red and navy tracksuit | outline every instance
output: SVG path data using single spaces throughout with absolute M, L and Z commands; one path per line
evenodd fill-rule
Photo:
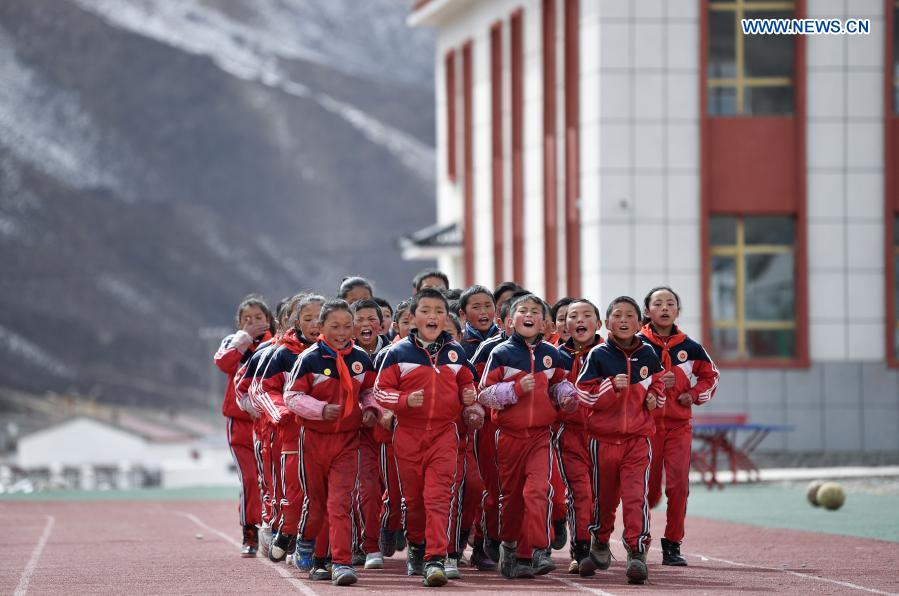
M 498 474 L 496 463 L 495 433 L 496 428 L 490 416 L 486 416 L 481 429 L 475 432 L 472 445 L 476 462 L 484 488 L 481 500 L 481 509 L 482 519 L 475 526 L 475 544 L 482 542 L 485 536 L 492 540 L 499 540 L 499 516 L 498 512 L 499 492 Z M 501 332 L 482 342 L 470 360 L 476 372 L 476 376 L 478 380 L 482 379 L 488 361 L 493 349 L 508 339 L 507 333 Z
M 400 492 L 395 455 L 393 445 L 393 431 L 396 421 L 394 416 L 389 431 L 378 424 L 373 427 L 373 435 L 380 445 L 379 460 L 379 466 L 383 491 L 381 500 L 380 523 L 381 529 L 391 532 L 395 532 L 403 528 L 403 517 L 402 496 Z M 374 368 L 378 372 L 390 347 L 378 351 L 374 360 Z M 394 344 L 404 340 L 397 335 L 391 343 Z
M 460 453 L 458 476 L 459 491 L 455 521 L 459 529 L 458 542 L 454 554 L 460 554 L 464 549 L 471 529 L 476 519 L 483 518 L 482 508 L 484 500 L 485 486 L 477 459 L 477 439 L 483 429 L 469 431 L 463 435 L 464 453 Z M 469 362 L 474 362 L 475 356 L 481 344 L 501 335 L 501 330 L 494 323 L 485 333 L 475 329 L 470 322 L 465 325 L 460 343 L 465 351 Z M 484 540 L 480 520 L 475 529 L 475 541 Z M 487 424 L 486 416 L 483 423 Z M 485 358 L 482 364 L 487 364 Z
M 382 406 L 395 412 L 396 418 L 393 440 L 401 493 L 405 506 L 406 533 L 410 544 L 425 545 L 425 559 L 442 561 L 446 557 L 450 543 L 450 516 L 456 483 L 457 458 L 459 449 L 459 430 L 457 424 L 463 409 L 462 394 L 465 389 L 474 389 L 473 372 L 462 348 L 444 331 L 434 343 L 424 344 L 414 330 L 408 337 L 392 346 L 384 357 L 375 386 L 375 397 Z M 410 407 L 407 400 L 410 394 L 423 389 L 424 398 L 421 407 Z
M 551 387 L 565 380 L 566 372 L 558 349 L 538 337 L 532 345 L 516 332 L 510 338 L 493 349 L 480 382 L 478 399 L 482 405 L 491 409 L 491 417 L 495 426 L 495 444 L 499 486 L 499 538 L 508 543 L 517 543 L 517 552 L 522 559 L 531 557 L 535 549 L 547 549 L 551 538 L 551 473 L 553 466 L 551 426 L 557 418 L 557 408 L 550 396 Z M 521 379 L 528 374 L 534 375 L 535 385 L 531 392 L 521 389 Z
M 272 522 L 273 530 L 290 536 L 296 536 L 302 498 L 302 491 L 298 475 L 298 448 L 300 429 L 300 422 L 286 406 L 283 395 L 292 369 L 299 355 L 313 343 L 299 335 L 295 329 L 290 329 L 284 334 L 277 349 L 265 367 L 261 381 L 261 389 L 258 393 L 259 402 L 276 426 L 277 441 L 280 448 L 279 474 L 280 480 L 279 516 Z
M 315 541 L 327 518 L 329 525 L 331 555 L 334 564 L 350 565 L 352 561 L 352 494 L 358 482 L 359 432 L 362 427 L 363 408 L 374 410 L 379 416 L 380 410 L 372 399 L 362 403 L 374 381 L 374 372 L 367 353 L 350 342 L 346 348 L 335 349 L 321 339 L 298 357 L 290 376 L 289 390 L 285 391 L 284 400 L 290 410 L 303 418 L 299 443 L 299 473 L 304 496 L 298 527 L 298 540 Z M 341 406 L 337 420 L 323 420 L 323 409 L 330 404 Z M 316 556 L 320 552 L 316 544 Z
M 664 538 L 670 541 L 680 543 L 684 536 L 684 527 L 689 489 L 689 475 L 692 437 L 692 406 L 701 405 L 711 399 L 717 389 L 719 374 L 715 365 L 703 347 L 674 326 L 669 336 L 660 336 L 650 323 L 638 335 L 654 349 L 665 371 L 673 371 L 675 375 L 675 385 L 667 390 L 665 407 L 651 412 L 655 421 L 656 431 L 651 440 L 653 456 L 650 472 L 649 489 L 649 503 L 652 508 L 660 501 L 662 492 L 662 474 L 664 470 L 667 505 L 667 520 Z M 691 403 L 685 406 L 677 398 L 684 393 L 691 395 Z
M 225 337 L 213 358 L 216 366 L 227 375 L 227 384 L 223 402 L 222 411 L 227 420 L 227 433 L 228 441 L 237 469 L 241 486 L 239 505 L 239 518 L 242 526 L 258 525 L 261 521 L 261 507 L 254 446 L 253 429 L 253 419 L 250 414 L 240 409 L 237 398 L 234 377 L 242 365 L 247 362 L 260 344 L 272 338 L 268 332 L 262 336 L 254 339 L 244 351 L 239 350 L 232 342 L 234 334 Z
M 650 542 L 650 510 L 647 496 L 651 456 L 650 438 L 655 430 L 654 419 L 645 402 L 649 391 L 664 400 L 663 386 L 658 377 L 662 369 L 655 351 L 637 337 L 635 346 L 625 351 L 611 337 L 608 342 L 596 346 L 589 352 L 586 364 L 577 379 L 578 399 L 588 411 L 587 428 L 591 438 L 589 446 L 593 468 L 594 490 L 598 496 L 590 530 L 599 542 L 608 543 L 613 529 L 618 503 L 622 503 L 624 527 L 623 537 L 626 548 L 633 552 L 646 553 Z M 618 374 L 626 374 L 630 385 L 620 390 L 614 388 L 613 379 Z
M 260 345 L 247 362 L 240 368 L 235 376 L 235 387 L 236 395 L 242 409 L 253 416 L 254 449 L 261 502 L 261 522 L 270 525 L 277 514 L 277 499 L 274 480 L 276 476 L 272 460 L 272 452 L 275 441 L 275 428 L 251 394 L 255 389 L 267 363 L 277 348 L 277 337 Z
M 361 428 L 360 433 L 360 450 L 359 481 L 354 497 L 355 502 L 354 515 L 354 547 L 367 554 L 379 551 L 379 538 L 380 520 L 384 488 L 381 471 L 381 455 L 382 445 L 378 439 L 375 428 Z M 390 347 L 390 341 L 386 335 L 378 335 L 376 344 L 372 352 L 366 351 L 373 362 L 382 351 Z
M 572 412 L 559 411 L 559 427 L 554 438 L 559 458 L 559 467 L 567 492 L 568 499 L 566 505 L 570 530 L 570 538 L 572 549 L 577 542 L 589 546 L 590 538 L 589 526 L 592 522 L 595 496 L 591 474 L 592 466 L 589 450 L 589 436 L 587 432 L 588 411 L 584 407 Z M 561 346 L 560 352 L 568 372 L 568 380 L 574 383 L 585 365 L 590 350 L 604 341 L 597 333 L 589 346 L 579 349 L 575 347 L 574 340 L 570 339 Z

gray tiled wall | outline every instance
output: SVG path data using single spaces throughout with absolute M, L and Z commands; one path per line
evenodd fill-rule
M 808 370 L 721 370 L 720 388 L 713 400 L 695 412 L 747 413 L 750 422 L 795 425 L 795 431 L 787 433 L 772 433 L 760 447 L 759 451 L 826 452 L 878 452 L 899 451 L 899 371 L 887 368 L 884 363 L 830 363 L 815 363 Z

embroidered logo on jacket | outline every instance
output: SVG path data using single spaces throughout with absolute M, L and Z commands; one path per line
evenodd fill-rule
M 688 356 L 687 352 L 684 350 L 682 350 L 678 352 L 677 357 L 680 362 L 684 362 L 687 360 Z
M 648 366 L 642 366 L 640 370 L 640 375 L 642 379 L 644 379 L 648 377 L 649 371 Z
M 355 361 L 352 365 L 352 370 L 354 374 L 361 374 L 363 371 L 363 365 L 360 361 Z
M 450 362 L 455 363 L 458 361 L 458 353 L 455 351 L 451 350 L 448 354 L 448 359 L 449 357 Z
M 546 355 L 543 359 L 543 363 L 544 367 L 548 369 L 552 367 L 552 358 L 550 355 Z

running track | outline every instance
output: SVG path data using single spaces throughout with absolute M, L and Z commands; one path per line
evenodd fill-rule
M 307 581 L 296 570 L 259 559 L 242 559 L 236 554 L 239 536 L 234 505 L 226 501 L 161 502 L 4 502 L 0 502 L 0 526 L 3 530 L 0 545 L 0 594 L 111 594 L 132 593 L 173 594 L 254 593 L 319 595 L 345 592 L 391 594 L 408 589 L 421 589 L 420 578 L 405 578 L 401 554 L 387 561 L 387 570 L 360 572 L 360 581 L 354 588 L 334 588 L 328 583 Z M 759 527 L 698 519 L 688 518 L 688 539 L 684 549 L 690 568 L 663 568 L 656 545 L 650 555 L 650 585 L 628 586 L 624 577 L 624 552 L 619 543 L 612 544 L 616 559 L 611 569 L 586 580 L 563 572 L 568 560 L 556 552 L 558 571 L 534 580 L 508 581 L 494 574 L 473 572 L 465 566 L 462 580 L 453 582 L 439 591 L 527 595 L 551 592 L 571 594 L 678 593 L 734 593 L 899 594 L 899 543 Z M 653 536 L 661 529 L 654 518 Z

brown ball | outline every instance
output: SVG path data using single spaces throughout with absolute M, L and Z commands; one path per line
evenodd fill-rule
M 833 482 L 829 482 L 823 484 L 818 490 L 816 497 L 819 504 L 824 507 L 830 510 L 837 510 L 845 503 L 845 494 L 840 484 Z
M 821 506 L 817 499 L 817 493 L 822 484 L 825 482 L 821 480 L 814 480 L 807 486 L 806 495 L 807 499 L 812 506 L 816 507 Z

